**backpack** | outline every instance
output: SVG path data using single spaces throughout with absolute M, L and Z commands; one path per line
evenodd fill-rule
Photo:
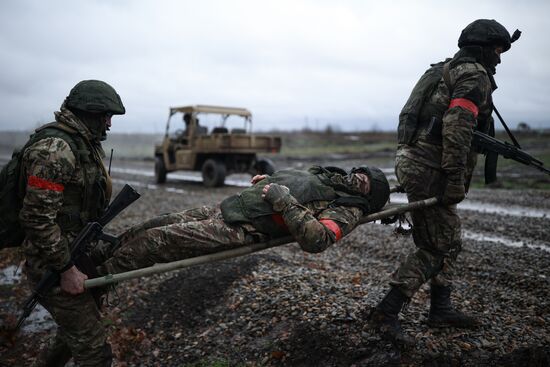
M 399 116 L 398 135 L 398 144 L 413 144 L 416 138 L 418 127 L 418 119 L 423 106 L 427 100 L 436 88 L 443 76 L 448 86 L 449 65 L 451 58 L 446 60 L 432 65 L 421 77 L 413 89 L 406 103 L 402 109 Z
M 19 223 L 19 213 L 21 209 L 25 192 L 24 181 L 21 162 L 23 154 L 27 147 L 42 139 L 50 137 L 57 137 L 66 141 L 74 153 L 77 160 L 79 159 L 79 153 L 78 144 L 75 138 L 76 131 L 66 126 L 54 122 L 45 125 L 35 131 L 22 149 L 15 149 L 10 160 L 2 169 L 0 173 L 0 249 L 8 247 L 15 247 L 20 246 L 23 241 L 25 234 Z
M 19 246 L 24 238 L 24 233 L 20 226 L 18 217 L 22 204 L 22 191 L 20 188 L 21 184 L 20 180 L 21 174 L 21 160 L 22 152 L 16 149 L 13 153 L 11 159 L 2 169 L 0 173 L 0 248 Z

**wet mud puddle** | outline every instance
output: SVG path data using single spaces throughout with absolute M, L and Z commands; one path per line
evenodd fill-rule
M 53 320 L 47 310 L 43 308 L 39 303 L 26 320 L 22 327 L 23 331 L 32 333 L 49 329 L 55 326 Z M 16 265 L 11 265 L 3 269 L 0 269 L 0 286 L 27 287 L 22 281 L 22 269 L 17 267 Z M 10 308 L 9 312 L 12 313 L 18 317 L 21 311 L 20 306 L 22 305 L 16 305 L 8 308 Z

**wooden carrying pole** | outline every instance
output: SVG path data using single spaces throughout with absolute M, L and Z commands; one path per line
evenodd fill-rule
M 102 277 L 86 280 L 84 286 L 88 289 L 94 287 L 102 286 L 126 280 L 153 275 L 196 265 L 204 264 L 237 257 L 293 242 L 295 241 L 291 236 L 287 236 L 266 242 L 244 246 L 237 248 L 206 255 L 181 260 L 168 263 L 164 263 L 156 264 L 150 267 L 135 270 L 117 274 L 110 274 Z M 406 212 L 434 205 L 438 202 L 436 197 L 401 205 L 388 205 L 385 210 L 363 217 L 358 224 L 363 224 L 390 217 Z

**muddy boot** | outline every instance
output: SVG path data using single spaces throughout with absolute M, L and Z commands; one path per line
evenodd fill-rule
M 452 290 L 452 286 L 443 286 L 431 285 L 431 303 L 428 321 L 428 325 L 431 327 L 446 327 L 471 328 L 479 326 L 479 321 L 474 317 L 465 314 L 455 309 L 451 304 L 450 295 Z
M 42 350 L 37 359 L 32 366 L 35 367 L 62 367 L 66 365 L 72 357 L 71 352 L 68 346 L 64 343 L 55 343 L 51 347 L 47 347 Z
M 111 344 L 105 343 L 103 350 L 103 356 L 104 358 L 101 365 L 103 367 L 110 367 L 112 366 L 113 356 L 112 349 L 110 345 Z
M 415 339 L 407 335 L 402 330 L 401 325 L 398 319 L 398 314 L 401 310 L 404 304 L 408 301 L 408 297 L 396 288 L 392 287 L 390 291 L 378 305 L 372 310 L 368 316 L 368 320 L 369 326 L 377 331 L 383 339 L 387 340 L 398 346 L 407 347 L 415 345 Z

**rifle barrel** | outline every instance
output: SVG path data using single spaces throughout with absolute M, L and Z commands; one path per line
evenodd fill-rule
M 472 145 L 480 149 L 484 152 L 489 151 L 502 155 L 504 158 L 514 160 L 525 165 L 533 167 L 547 174 L 550 174 L 550 170 L 544 167 L 544 163 L 521 149 L 507 142 L 502 142 L 486 134 L 476 131 L 475 130 L 472 140 Z

